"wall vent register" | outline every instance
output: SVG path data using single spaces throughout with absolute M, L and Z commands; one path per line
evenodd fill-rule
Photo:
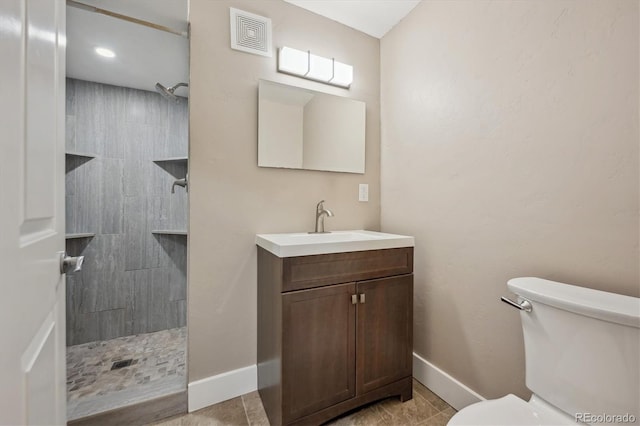
M 272 28 L 271 19 L 234 8 L 230 8 L 230 25 L 231 47 L 232 49 L 263 56 L 272 57 Z

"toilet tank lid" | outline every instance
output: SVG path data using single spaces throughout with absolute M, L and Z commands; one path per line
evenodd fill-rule
M 640 298 L 601 291 L 552 281 L 533 277 L 522 277 L 508 280 L 508 287 L 510 291 L 529 300 L 590 317 L 625 325 L 640 328 Z

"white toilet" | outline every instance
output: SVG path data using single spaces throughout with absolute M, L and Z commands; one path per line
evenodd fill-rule
M 526 364 L 526 385 L 534 393 L 528 402 L 510 394 L 499 399 L 483 401 L 464 408 L 450 419 L 448 426 L 473 425 L 520 425 L 611 424 L 640 424 L 640 299 L 536 278 L 518 278 L 508 281 L 508 288 L 519 297 L 518 303 L 502 299 L 520 310 L 524 337 Z

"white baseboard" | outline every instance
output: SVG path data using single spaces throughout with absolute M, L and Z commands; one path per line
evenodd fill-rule
M 413 375 L 415 379 L 423 384 L 454 408 L 459 410 L 471 404 L 485 400 L 485 398 L 417 354 L 413 352 Z
M 257 390 L 257 365 L 249 366 L 192 382 L 188 386 L 188 411 L 192 412 L 211 405 Z M 423 384 L 457 410 L 461 409 L 473 403 L 485 400 L 486 399 L 414 352 L 413 357 L 413 377 Z
M 246 367 L 234 370 L 192 382 L 188 384 L 188 411 L 192 412 L 211 405 L 257 390 L 257 365 L 252 365 Z

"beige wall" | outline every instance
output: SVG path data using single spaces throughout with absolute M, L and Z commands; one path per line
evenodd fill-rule
M 256 360 L 256 262 L 255 233 L 265 233 L 313 230 L 315 205 L 321 198 L 336 215 L 325 222 L 328 229 L 379 228 L 379 44 L 378 40 L 282 1 L 230 1 L 190 0 L 191 38 L 190 125 L 190 211 L 188 313 L 189 339 L 189 377 L 191 381 L 254 364 Z M 257 168 L 257 86 L 261 78 L 351 97 L 367 103 L 366 175 L 263 168 Z M 229 6 L 272 18 L 274 45 L 303 49 L 353 65 L 355 82 L 349 91 L 276 73 L 276 57 L 268 58 L 231 50 L 229 46 Z M 364 204 L 357 201 L 358 183 L 370 184 L 370 201 Z
M 486 397 L 496 397 L 511 391 L 525 397 L 523 345 L 518 312 L 499 302 L 510 277 L 536 276 L 639 297 L 639 236 L 638 1 L 424 1 L 381 41 L 382 165 L 382 230 L 415 235 L 415 351 Z

